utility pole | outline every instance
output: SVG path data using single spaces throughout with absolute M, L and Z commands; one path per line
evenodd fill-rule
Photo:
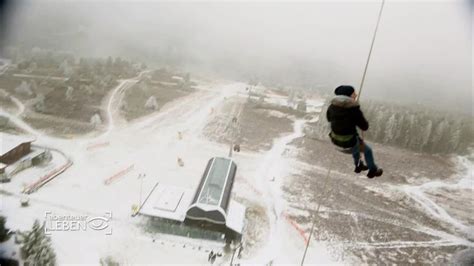
M 230 144 L 228 157 L 231 158 L 232 158 L 233 152 L 233 141 L 231 141 Z
M 233 240 L 230 245 L 231 245 L 231 248 L 233 251 L 230 263 L 230 266 L 234 265 L 233 264 L 233 262 L 235 255 L 236 251 L 242 247 L 242 242 L 239 243 L 239 245 L 234 245 L 234 244 Z
M 139 208 L 141 208 L 142 202 L 142 195 L 143 179 L 144 179 L 146 175 L 143 173 L 141 173 L 138 175 L 138 179 L 140 179 L 140 187 Z
M 228 157 L 231 158 L 232 158 L 234 142 L 235 137 L 236 138 L 238 126 L 237 122 L 237 118 L 235 115 L 231 120 L 228 126 L 228 130 L 229 130 L 228 134 L 230 139 L 230 144 Z

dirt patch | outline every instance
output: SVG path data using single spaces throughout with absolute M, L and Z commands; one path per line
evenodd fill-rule
M 121 111 L 124 118 L 128 121 L 133 120 L 160 110 L 165 104 L 181 97 L 188 95 L 194 91 L 192 90 L 182 90 L 175 86 L 170 86 L 142 81 L 143 82 L 138 83 L 127 89 L 122 100 Z
M 365 263 L 376 264 L 383 261 L 387 263 L 429 263 L 431 259 L 437 258 L 433 261 L 448 262 L 449 252 L 457 247 L 440 247 L 435 245 L 432 249 L 430 242 L 440 240 L 437 236 L 431 234 L 431 230 L 447 232 L 456 234 L 452 226 L 437 221 L 418 209 L 412 200 L 402 194 L 395 196 L 388 196 L 383 193 L 377 192 L 376 185 L 365 179 L 350 179 L 346 176 L 338 174 L 331 175 L 326 186 L 327 190 L 323 191 L 326 180 L 326 173 L 315 171 L 306 171 L 302 174 L 295 176 L 291 179 L 291 185 L 287 185 L 283 188 L 291 207 L 289 211 L 290 217 L 303 227 L 308 235 L 313 220 L 316 224 L 313 234 L 315 240 L 324 242 L 337 257 L 341 249 L 347 254 L 353 254 Z M 321 208 L 318 214 L 314 212 L 321 200 Z M 428 242 L 418 248 L 417 243 Z
M 16 71 L 20 74 L 32 75 L 47 76 L 59 77 L 63 77 L 64 75 L 63 71 L 56 67 L 52 67 L 46 68 L 47 67 L 43 67 L 41 68 L 36 69 L 29 71 L 23 71 L 25 70 Z
M 20 94 L 19 94 L 14 90 L 21 84 L 22 80 L 23 79 L 13 77 L 13 76 L 5 74 L 5 75 L 0 76 L 0 89 L 2 89 L 9 93 L 17 97 L 26 99 L 31 98 L 26 95 Z
M 386 170 L 383 176 L 374 180 L 368 179 L 364 176 L 353 173 L 353 164 L 351 155 L 338 152 L 329 141 L 320 141 L 302 137 L 291 143 L 298 151 L 295 156 L 301 161 L 306 163 L 299 174 L 295 174 L 282 187 L 286 199 L 290 206 L 289 215 L 308 232 L 314 220 L 316 224 L 313 237 L 329 246 L 334 255 L 351 254 L 364 263 L 373 264 L 410 264 L 414 263 L 425 264 L 435 263 L 444 264 L 448 262 L 452 251 L 463 248 L 459 246 L 446 246 L 436 244 L 440 239 L 435 232 L 443 232 L 463 237 L 452 225 L 436 219 L 426 213 L 403 191 L 391 188 L 399 185 L 423 183 L 429 178 L 446 179 L 455 173 L 455 165 L 450 161 L 437 156 L 416 153 L 388 146 L 372 144 L 377 163 Z M 320 211 L 316 216 L 314 212 L 321 201 Z M 327 169 L 333 170 L 328 180 Z M 459 217 L 466 217 L 466 210 Z M 436 198 L 441 201 L 441 197 Z
M 246 206 L 246 213 L 245 218 L 246 224 L 244 230 L 244 234 L 242 240 L 243 250 L 241 254 L 242 258 L 249 258 L 253 256 L 264 244 L 264 242 L 267 238 L 269 231 L 270 226 L 268 218 L 264 207 L 254 202 L 241 198 L 235 198 L 235 199 Z
M 33 126 L 47 133 L 65 137 L 84 134 L 93 131 L 94 127 L 89 124 L 91 117 L 97 113 L 101 114 L 101 102 L 107 92 L 117 83 L 112 81 L 107 84 L 110 86 L 96 87 L 90 84 L 90 82 L 77 80 L 70 80 L 66 81 L 43 78 L 44 79 L 14 77 L 13 75 L 2 75 L 0 78 L 0 88 L 4 89 L 7 93 L 17 98 L 24 103 L 26 109 L 23 115 L 24 120 Z M 31 91 L 30 95 L 20 92 L 16 89 L 23 81 Z M 12 101 L 7 102 L 1 101 L 2 107 L 6 106 L 8 110 L 14 112 L 18 110 Z M 73 87 L 68 98 L 67 91 L 69 87 Z
M 44 108 L 40 110 L 36 110 L 44 114 L 56 116 L 81 122 L 89 122 L 92 116 L 101 112 L 101 105 L 104 98 L 111 89 L 119 84 L 113 80 L 103 87 L 101 86 L 95 86 L 86 82 L 76 81 L 66 82 L 68 83 L 58 84 L 53 87 L 51 91 L 45 95 L 44 104 Z M 67 93 L 69 89 L 71 93 Z
M 55 79 L 40 78 L 16 77 L 12 75 L 5 74 L 0 76 L 0 89 L 4 90 L 11 95 L 24 101 L 29 100 L 35 98 L 38 94 L 46 95 L 55 87 L 60 85 L 64 83 L 64 81 L 54 80 Z M 22 93 L 16 90 L 22 82 L 26 83 L 31 91 L 31 94 Z
M 160 69 L 159 69 L 152 71 L 150 75 L 150 79 L 154 81 L 169 82 L 176 82 L 172 77 L 177 74 L 174 73 L 170 70 L 166 68 L 162 68 Z
M 430 178 L 443 179 L 451 177 L 455 172 L 455 165 L 444 157 L 413 152 L 389 146 L 371 143 L 369 143 L 374 151 L 374 155 L 377 165 L 384 169 L 384 173 L 379 182 L 402 183 L 418 183 L 417 179 L 422 179 L 426 182 L 426 178 Z M 330 141 L 322 141 L 304 137 L 295 140 L 291 143 L 302 151 L 298 154 L 298 159 L 309 164 L 321 166 L 326 168 L 337 169 L 339 172 L 353 175 L 354 165 L 351 155 L 339 152 Z
M 368 250 L 364 248 L 346 248 L 346 251 L 351 253 L 369 265 L 450 265 L 452 255 L 459 251 L 460 251 L 466 248 L 461 246 L 442 247 L 438 247 L 410 247 L 402 248 L 404 247 L 396 248 L 373 248 Z
M 0 108 L 9 112 L 13 112 L 17 111 L 17 107 L 13 101 L 8 97 L 2 97 L 2 91 L 0 91 Z
M 271 149 L 274 139 L 293 131 L 293 121 L 289 118 L 291 115 L 280 110 L 268 109 L 259 105 L 238 97 L 234 97 L 229 99 L 214 111 L 215 115 L 210 119 L 204 129 L 204 133 L 207 138 L 220 143 L 228 144 L 233 138 L 235 143 L 239 143 L 242 149 L 254 151 L 267 151 Z M 237 134 L 232 133 L 229 126 L 233 116 L 237 116 L 237 124 L 236 128 Z
M 34 113 L 29 112 L 25 117 L 24 115 L 23 120 L 31 126 L 49 135 L 52 135 L 60 137 L 69 138 L 79 135 L 87 134 L 99 129 L 95 128 L 92 124 L 83 122 L 82 123 L 74 120 L 62 119 L 57 117 L 39 114 L 35 115 Z

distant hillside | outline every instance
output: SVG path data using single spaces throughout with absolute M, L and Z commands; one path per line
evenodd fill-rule
M 474 147 L 474 129 L 472 121 L 473 117 L 434 110 L 426 107 L 401 105 L 375 101 L 367 101 L 362 103 L 362 109 L 371 126 L 365 136 L 367 140 L 391 145 L 408 149 L 419 152 L 436 153 L 441 153 L 443 154 L 452 153 L 465 154 L 469 147 Z M 328 140 L 329 124 L 326 119 L 326 111 L 330 101 L 326 101 L 318 122 L 307 127 L 306 131 L 309 136 L 323 140 Z

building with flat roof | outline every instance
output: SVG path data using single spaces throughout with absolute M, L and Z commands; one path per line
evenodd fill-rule
M 19 160 L 22 157 L 30 153 L 31 149 L 31 143 L 35 140 L 32 138 L 24 137 L 20 136 L 3 133 L 0 132 L 0 163 L 8 165 L 12 164 Z
M 7 166 L 6 164 L 0 163 L 0 174 L 4 174 L 5 172 L 5 170 Z
M 246 207 L 241 204 L 231 199 L 231 192 L 237 169 L 237 166 L 234 161 L 228 158 L 214 157 L 209 160 L 198 186 L 195 190 L 172 186 L 168 186 L 157 183 L 143 204 L 139 211 L 140 214 L 168 221 L 173 223 L 174 232 L 177 233 L 176 227 L 182 228 L 187 235 L 193 231 L 182 226 L 186 225 L 196 228 L 205 229 L 209 232 L 213 231 L 222 233 L 233 238 L 241 236 L 243 232 Z

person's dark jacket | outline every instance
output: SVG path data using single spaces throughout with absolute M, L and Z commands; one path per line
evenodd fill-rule
M 326 115 L 331 125 L 331 132 L 330 136 L 333 143 L 338 146 L 345 148 L 353 147 L 355 145 L 358 135 L 356 127 L 358 127 L 364 131 L 368 129 L 369 125 L 362 112 L 358 103 L 348 96 L 338 95 L 332 99 L 331 104 L 328 108 Z

